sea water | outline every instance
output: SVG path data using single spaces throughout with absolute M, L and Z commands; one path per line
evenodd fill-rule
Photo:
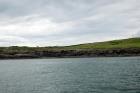
M 0 60 L 0 93 L 140 93 L 140 57 L 105 57 L 103 58 L 72 58 L 40 59 L 30 59 L 10 60 Z

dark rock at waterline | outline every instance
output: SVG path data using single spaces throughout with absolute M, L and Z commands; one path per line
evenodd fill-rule
M 20 53 L 20 50 L 19 52 L 11 53 L 12 52 L 8 53 L 9 52 L 5 53 L 0 53 L 0 59 L 13 59 L 28 58 L 36 58 L 51 57 L 59 57 L 57 58 L 62 57 L 113 57 L 128 56 L 140 56 L 140 48 L 133 48 L 123 49 L 117 48 L 119 49 L 94 49 L 90 50 L 92 49 L 88 50 L 89 49 L 85 50 L 87 49 L 77 50 L 58 50 L 60 51 L 53 50 L 37 51 L 26 52 L 24 53 Z

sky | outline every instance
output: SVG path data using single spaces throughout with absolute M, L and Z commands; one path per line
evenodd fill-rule
M 121 39 L 135 37 L 140 37 L 140 0 L 0 0 L 0 46 L 62 46 L 79 44 L 84 43 L 88 43 L 105 41 L 117 39 Z

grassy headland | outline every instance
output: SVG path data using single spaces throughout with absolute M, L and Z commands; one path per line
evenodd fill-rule
M 59 46 L 51 47 L 25 47 L 27 46 L 21 47 L 17 46 L 5 47 L 0 47 L 0 59 L 15 58 L 34 58 L 51 57 L 92 57 L 109 56 L 140 56 L 140 38 L 132 38 L 128 39 L 116 40 L 104 42 L 91 43 L 83 44 L 69 46 L 65 46 L 57 47 Z

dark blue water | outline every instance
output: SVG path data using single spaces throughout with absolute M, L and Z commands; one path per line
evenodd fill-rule
M 35 59 L 15 60 L 0 60 L 0 93 L 140 93 L 140 57 L 116 57 L 108 58 L 75 58 L 53 59 Z

